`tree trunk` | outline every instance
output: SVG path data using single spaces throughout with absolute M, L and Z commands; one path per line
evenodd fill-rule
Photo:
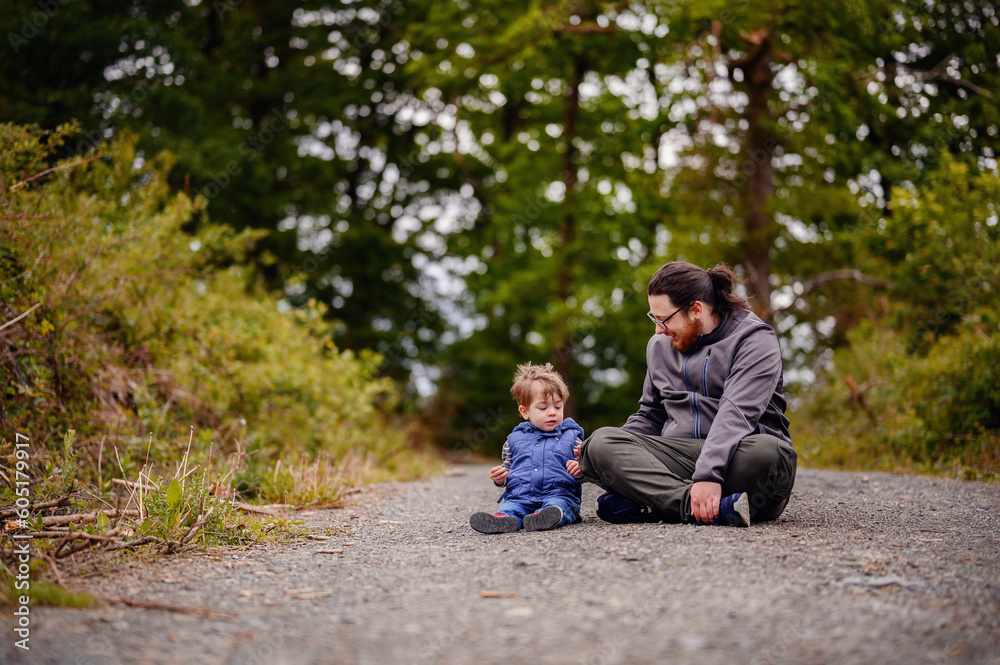
M 756 313 L 768 324 L 773 324 L 774 314 L 770 301 L 771 289 L 769 278 L 771 273 L 770 252 L 773 240 L 772 220 L 767 208 L 774 191 L 772 158 L 776 141 L 770 127 L 771 116 L 768 103 L 773 87 L 774 73 L 771 68 L 770 37 L 764 34 L 746 58 L 736 66 L 743 71 L 748 100 L 744 116 L 748 124 L 745 159 L 741 166 L 742 173 L 746 178 L 747 213 L 745 218 L 744 251 L 744 264 L 748 273 L 751 289 L 751 303 Z
M 579 90 L 588 66 L 580 55 L 574 61 L 574 70 L 567 95 L 563 131 L 565 143 L 560 176 L 565 188 L 561 218 L 559 263 L 556 276 L 557 300 L 561 308 L 554 321 L 554 365 L 569 387 L 571 396 L 565 406 L 565 416 L 575 418 L 577 413 L 574 397 L 574 368 L 572 342 L 568 324 L 568 302 L 572 292 L 572 286 L 573 244 L 576 234 L 576 223 L 574 209 L 574 196 L 578 183 L 575 163 L 576 149 L 573 143 L 576 133 L 580 105 Z

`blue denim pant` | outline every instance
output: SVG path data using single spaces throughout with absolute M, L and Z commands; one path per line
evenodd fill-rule
M 580 503 L 565 497 L 558 496 L 546 498 L 541 501 L 523 501 L 506 500 L 497 511 L 498 513 L 518 518 L 519 528 L 523 526 L 522 521 L 524 516 L 528 515 L 548 506 L 557 506 L 562 510 L 563 516 L 556 528 L 579 521 Z

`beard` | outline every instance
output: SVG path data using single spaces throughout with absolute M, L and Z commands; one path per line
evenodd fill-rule
M 698 330 L 698 327 L 693 322 L 689 322 L 690 325 L 677 333 L 675 337 L 671 339 L 671 346 L 676 350 L 682 353 L 689 353 L 696 345 L 701 335 Z

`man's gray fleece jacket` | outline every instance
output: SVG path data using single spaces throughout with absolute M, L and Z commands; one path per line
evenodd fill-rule
M 622 428 L 637 433 L 668 437 L 705 439 L 692 479 L 696 481 L 723 482 L 728 464 L 741 439 L 752 434 L 770 434 L 791 444 L 785 412 L 786 403 L 782 390 L 782 360 L 777 336 L 773 329 L 748 310 L 738 310 L 725 317 L 713 331 L 701 336 L 691 352 L 685 355 L 671 347 L 669 335 L 656 334 L 649 341 L 647 347 L 647 371 L 639 410 L 628 419 Z

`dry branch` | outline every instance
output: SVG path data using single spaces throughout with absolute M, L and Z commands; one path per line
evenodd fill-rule
M 0 331 L 12 325 L 18 321 L 25 317 L 29 314 L 35 309 L 41 306 L 44 303 L 39 302 L 15 318 L 0 326 Z
M 804 284 L 804 293 L 801 295 L 806 295 L 820 286 L 833 281 L 848 279 L 875 286 L 882 288 L 889 288 L 895 285 L 892 282 L 871 277 L 856 269 L 841 269 L 818 274 Z
M 112 601 L 132 607 L 146 609 L 161 610 L 182 613 L 199 615 L 208 618 L 212 618 L 227 619 L 231 620 L 236 619 L 236 615 L 229 611 L 195 606 L 180 606 L 158 603 L 138 601 L 122 597 Z
M 850 374 L 844 376 L 844 380 L 851 392 L 851 398 L 858 403 L 860 407 L 864 410 L 873 426 L 878 426 L 878 420 L 869 405 L 863 391 L 858 385 L 856 381 Z
M 106 509 L 108 510 L 98 511 L 88 513 L 43 517 L 43 526 L 47 527 L 71 524 L 79 525 L 86 524 L 96 521 L 102 512 L 109 518 L 116 518 L 122 516 L 139 516 L 139 510 L 124 510 Z
M 118 529 L 116 528 L 101 535 L 84 533 L 85 532 L 72 532 L 64 536 L 53 551 L 53 558 L 57 559 L 67 557 L 90 547 L 96 542 L 113 542 L 117 540 L 118 533 Z M 74 540 L 81 540 L 84 541 L 63 551 L 63 547 Z M 57 535 L 48 537 L 58 537 L 63 532 L 54 532 Z
M 236 508 L 248 512 L 266 515 L 276 515 L 288 510 L 293 510 L 297 507 L 291 504 L 274 504 L 258 506 L 241 502 L 234 501 L 231 505 Z
M 82 532 L 65 530 L 46 530 L 29 534 L 36 539 L 49 539 L 60 538 L 67 541 L 75 539 L 88 539 L 96 541 L 109 541 L 113 542 L 117 540 L 115 537 L 104 534 L 91 534 L 86 532 Z
M 29 513 L 50 508 L 63 506 L 69 504 L 69 497 L 63 497 L 58 499 L 36 503 L 29 506 Z M 17 513 L 19 509 L 15 507 L 13 507 L 0 510 L 0 519 L 8 517 Z
M 198 516 L 195 522 L 184 534 L 178 541 L 166 541 L 165 546 L 163 550 L 164 554 L 173 554 L 183 551 L 183 547 L 187 544 L 194 538 L 204 525 L 207 520 L 214 512 L 214 507 L 207 512 Z
M 797 295 L 790 305 L 775 309 L 776 314 L 793 308 L 798 300 L 810 294 L 818 288 L 828 283 L 841 280 L 851 280 L 881 288 L 891 288 L 896 285 L 892 282 L 871 277 L 856 269 L 841 269 L 818 274 L 802 284 L 803 292 Z
M 185 544 L 191 541 L 197 533 L 204 525 L 207 520 L 214 512 L 216 508 L 212 507 L 208 512 L 203 514 L 198 517 L 195 523 L 185 534 L 180 541 L 181 544 Z
M 41 558 L 46 561 L 49 565 L 53 573 L 56 580 L 57 585 L 63 588 L 65 588 L 60 572 L 53 558 L 43 553 L 40 553 Z
M 86 164 L 106 156 L 101 154 L 95 156 L 74 162 L 60 165 L 51 168 L 34 175 L 11 186 L 9 191 L 13 191 L 24 185 L 55 171 L 71 168 L 81 165 Z
M 145 536 L 129 541 L 119 542 L 109 546 L 104 550 L 110 552 L 139 546 L 151 543 L 165 544 L 163 540 L 155 536 Z

